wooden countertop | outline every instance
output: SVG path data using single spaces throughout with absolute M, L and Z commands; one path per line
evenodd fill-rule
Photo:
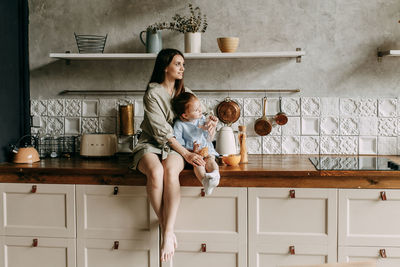
M 282 187 L 305 188 L 400 188 L 400 171 L 317 171 L 307 158 L 319 155 L 249 155 L 249 163 L 234 167 L 226 166 L 220 166 L 221 180 L 219 186 L 228 187 Z M 4 163 L 0 164 L 0 183 L 40 183 L 63 184 L 102 184 L 125 185 L 146 185 L 146 177 L 139 172 L 129 169 L 131 158 L 125 155 L 109 159 L 86 159 L 78 156 L 70 159 L 61 158 L 53 159 L 45 159 L 35 164 L 20 164 Z M 200 186 L 191 169 L 185 169 L 180 176 L 180 182 L 182 186 Z M 400 164 L 400 157 L 394 156 L 386 156 L 395 162 Z

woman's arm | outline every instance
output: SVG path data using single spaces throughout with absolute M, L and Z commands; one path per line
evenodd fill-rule
M 203 159 L 203 157 L 198 154 L 194 153 L 189 151 L 185 148 L 174 138 L 170 138 L 169 140 L 168 138 L 169 146 L 176 151 L 181 155 L 182 155 L 187 162 L 195 166 L 205 166 L 205 162 Z

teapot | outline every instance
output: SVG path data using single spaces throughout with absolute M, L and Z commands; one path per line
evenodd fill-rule
M 24 135 L 26 136 L 21 137 L 16 144 L 17 145 L 11 145 L 12 152 L 15 154 L 14 157 L 13 162 L 16 163 L 32 163 L 40 161 L 40 159 L 38 151 L 31 145 L 28 144 L 30 143 L 26 143 L 25 142 L 24 147 L 20 147 L 20 145 L 21 141 L 27 137 L 30 137 L 32 142 L 32 138 L 36 141 L 35 137 L 28 135 Z
M 228 126 L 224 126 L 217 132 L 216 143 L 216 150 L 219 154 L 224 155 L 238 154 L 237 153 L 237 149 L 236 140 L 233 129 L 232 128 Z

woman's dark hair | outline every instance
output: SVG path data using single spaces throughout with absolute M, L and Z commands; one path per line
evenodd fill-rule
M 182 92 L 182 93 L 178 95 L 172 99 L 172 107 L 178 118 L 180 118 L 183 113 L 185 113 L 185 110 L 188 103 L 194 99 L 198 99 L 197 98 L 194 94 L 187 92 Z
M 165 70 L 172 61 L 175 55 L 179 55 L 183 57 L 184 59 L 184 55 L 180 51 L 176 49 L 172 49 L 168 48 L 169 49 L 163 49 L 159 52 L 157 56 L 152 74 L 149 83 L 155 82 L 158 83 L 162 83 L 165 79 Z M 176 91 L 175 95 L 178 95 L 185 91 L 184 89 L 184 85 L 183 78 L 180 80 L 176 80 L 175 83 L 175 87 Z

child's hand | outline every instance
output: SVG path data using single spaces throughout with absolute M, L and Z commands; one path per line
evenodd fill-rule
M 199 153 L 200 148 L 200 144 L 198 144 L 195 140 L 193 143 L 193 152 L 195 153 Z
M 206 130 L 207 129 L 209 136 L 210 140 L 212 140 L 213 139 L 215 134 L 218 121 L 218 118 L 216 116 L 210 115 L 208 120 L 207 121 L 205 125 Z

